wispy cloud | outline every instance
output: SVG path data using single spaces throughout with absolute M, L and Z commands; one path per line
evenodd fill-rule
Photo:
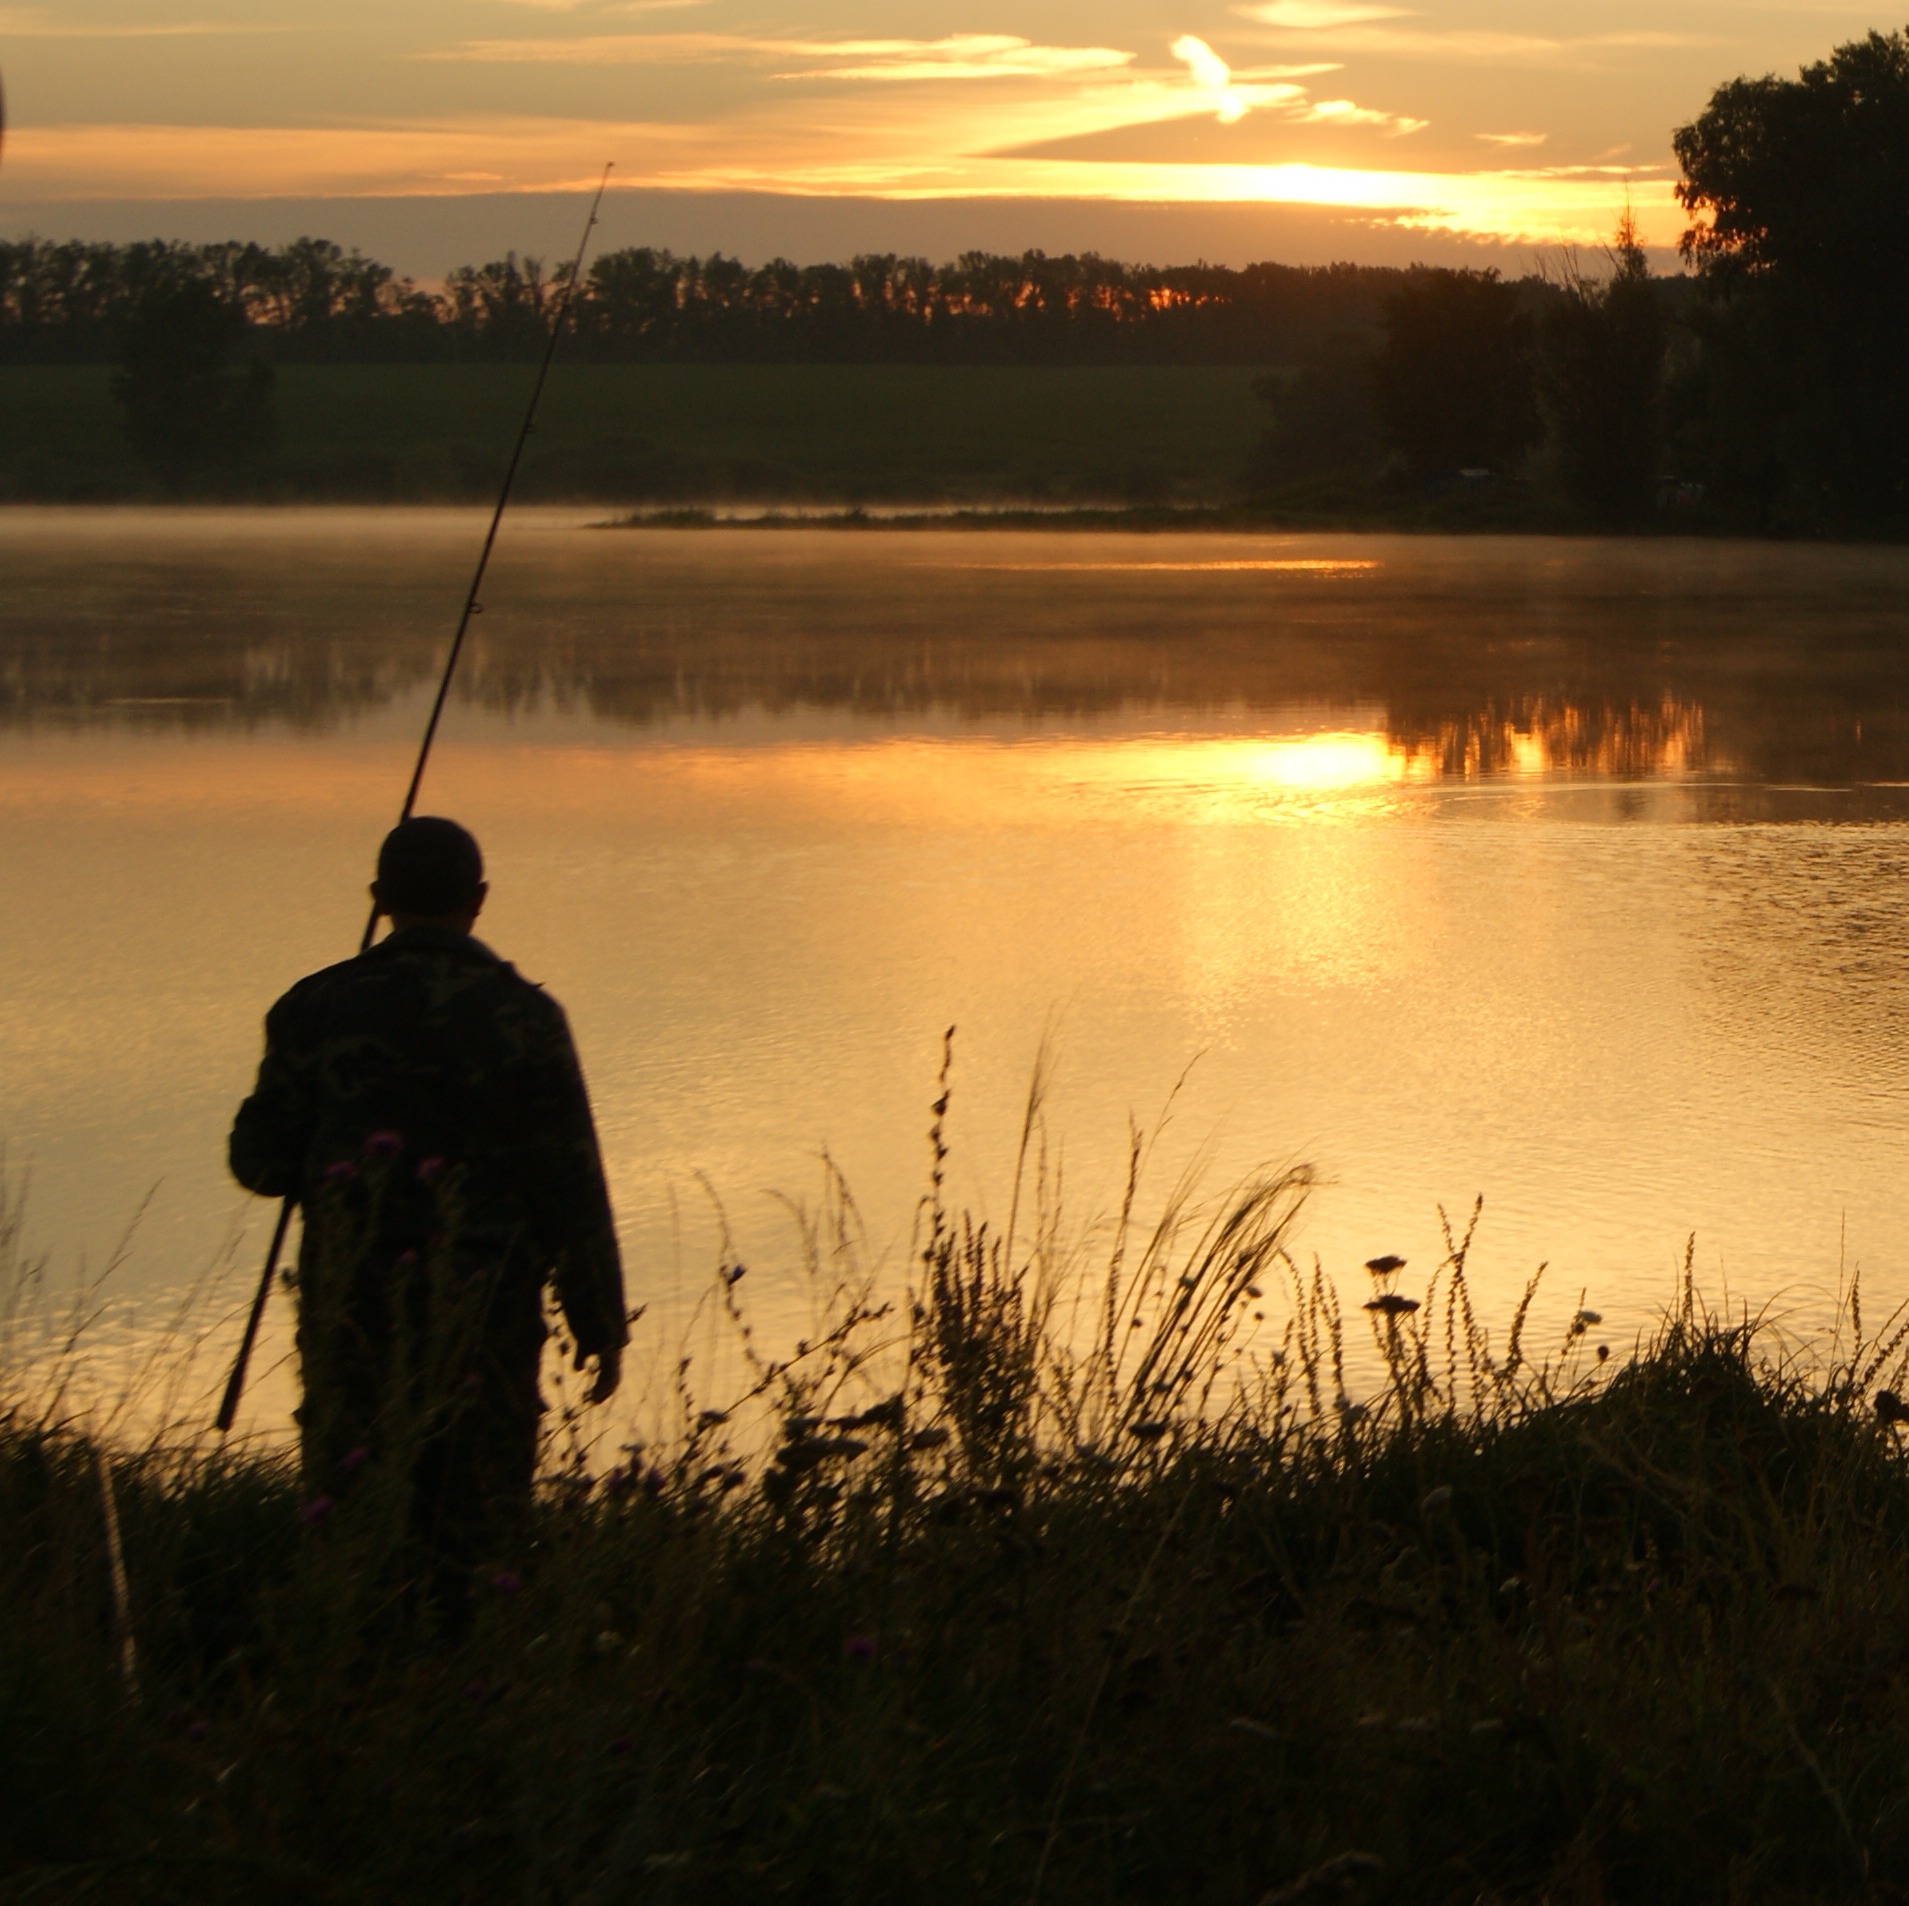
M 1299 117 L 1311 123 L 1372 127 L 1391 137 L 1404 136 L 1424 129 L 1430 121 L 1398 115 L 1377 109 L 1360 107 L 1354 101 L 1341 99 L 1312 103 Z
M 1546 132 L 1512 131 L 1508 132 L 1482 132 L 1474 135 L 1479 140 L 1501 148 L 1534 148 L 1545 144 L 1549 136 Z
M 935 41 L 893 40 L 763 43 L 765 47 L 790 57 L 846 60 L 776 77 L 883 81 L 1042 78 L 1116 71 L 1133 63 L 1133 54 L 1103 47 L 1066 47 L 1041 45 L 1013 35 L 951 35 Z
M 1170 49 L 1172 56 L 1186 64 L 1195 83 L 1207 95 L 1220 122 L 1230 124 L 1242 119 L 1248 110 L 1247 103 L 1233 86 L 1231 69 L 1204 40 L 1189 34 L 1175 39 Z
M 638 64 L 740 59 L 761 62 L 804 62 L 797 70 L 775 73 L 774 78 L 894 81 L 1047 78 L 1116 72 L 1133 64 L 1134 54 L 1113 48 L 1047 46 L 1011 35 L 953 35 L 934 40 L 888 39 L 776 39 L 712 33 L 589 34 L 562 38 L 480 40 L 420 56 L 425 58 L 499 63 Z
M 1417 16 L 1405 9 L 1338 3 L 1333 0 L 1245 0 L 1233 7 L 1234 14 L 1278 31 L 1279 44 L 1434 61 L 1538 67 L 1577 66 L 1602 54 L 1625 51 L 1660 51 L 1716 44 L 1715 36 L 1645 29 L 1562 36 L 1467 28 L 1445 29 L 1394 24 Z

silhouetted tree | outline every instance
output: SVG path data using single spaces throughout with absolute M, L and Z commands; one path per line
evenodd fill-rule
M 1705 329 L 1712 389 L 1701 409 L 1720 477 L 1761 489 L 1760 507 L 1776 519 L 1901 517 L 1909 507 L 1909 240 L 1909 39 L 1871 32 L 1789 79 L 1740 78 L 1716 89 L 1704 112 L 1672 138 L 1683 176 L 1676 190 L 1694 221 L 1682 244 L 1714 295 L 1719 314 Z
M 1379 417 L 1387 437 L 1416 474 L 1429 475 L 1473 466 L 1503 471 L 1536 437 L 1531 324 L 1519 287 L 1501 282 L 1497 271 L 1414 268 L 1384 304 L 1382 343 L 1374 371 Z
M 243 309 L 204 278 L 162 271 L 133 298 L 124 324 L 120 369 L 112 384 L 130 442 L 158 473 L 175 484 L 198 471 L 241 464 L 269 450 L 274 436 L 271 366 L 257 360 L 239 364 L 248 329 Z
M 1620 522 L 1645 512 L 1652 500 L 1661 438 L 1660 408 L 1665 352 L 1665 327 L 1656 289 L 1632 219 L 1626 213 L 1607 257 L 1611 272 L 1600 281 L 1586 276 L 1574 257 L 1566 256 L 1559 274 L 1559 296 L 1549 304 L 1541 328 L 1540 394 L 1557 453 L 1559 475 L 1570 500 L 1606 524 Z

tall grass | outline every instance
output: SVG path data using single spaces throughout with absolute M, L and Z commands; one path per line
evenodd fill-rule
M 1143 1220 L 1145 1144 L 1090 1272 L 1064 1234 L 1033 1111 L 1008 1221 L 999 1229 L 943 1202 L 945 1083 L 907 1293 L 890 1304 L 859 1265 L 840 1183 L 797 1228 L 823 1303 L 814 1334 L 783 1355 L 757 1349 L 739 1266 L 726 1254 L 710 1300 L 738 1343 L 738 1383 L 720 1399 L 680 1390 L 677 1428 L 607 1467 L 561 1400 L 534 1544 L 490 1570 L 473 1630 L 453 1647 L 390 1619 L 375 1518 L 313 1513 L 287 1460 L 161 1438 L 105 1464 L 129 1592 L 117 1604 L 97 1444 L 45 1394 L 13 1393 L 0 1420 L 0 1894 L 12 1901 L 1394 1901 L 1819 1900 L 1909 1898 L 1909 1479 L 1898 1437 L 1904 1330 L 1848 1331 L 1813 1360 L 1755 1320 L 1713 1316 L 1691 1286 L 1634 1356 L 1604 1358 L 1587 1312 L 1546 1352 L 1531 1346 L 1531 1297 L 1492 1335 L 1468 1291 L 1468 1226 L 1433 1270 L 1363 1269 L 1350 1299 L 1285 1247 L 1306 1174 L 1272 1172 L 1207 1205 L 1182 1181 Z M 1354 1343 L 1379 1378 L 1350 1385 Z

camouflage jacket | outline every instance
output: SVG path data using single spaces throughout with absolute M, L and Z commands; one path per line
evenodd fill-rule
M 237 1114 L 228 1149 L 234 1177 L 257 1194 L 295 1197 L 307 1213 L 300 1276 L 326 1250 L 325 1224 L 341 1229 L 341 1190 L 362 1210 L 371 1197 L 379 1238 L 353 1247 L 398 1255 L 454 1237 L 459 1258 L 496 1265 L 516 1292 L 510 1310 L 533 1316 L 543 1284 L 552 1280 L 578 1349 L 592 1355 L 627 1341 L 620 1258 L 595 1131 L 579 1062 L 561 1006 L 473 937 L 420 925 L 393 934 L 363 954 L 298 981 L 269 1011 L 258 1083 Z

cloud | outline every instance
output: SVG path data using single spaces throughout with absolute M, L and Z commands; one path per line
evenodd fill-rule
M 1255 4 L 1236 5 L 1233 12 L 1264 25 L 1309 30 L 1326 30 L 1338 27 L 1408 17 L 1411 10 L 1383 5 L 1344 3 L 1339 0 L 1260 0 Z
M 510 39 L 474 41 L 420 57 L 493 63 L 628 64 L 733 59 L 818 62 L 772 75 L 779 79 L 894 81 L 1048 78 L 1115 73 L 1133 64 L 1133 54 L 1108 47 L 1050 47 L 1009 35 L 950 35 L 937 40 L 815 40 L 753 38 L 734 34 L 599 34 L 557 39 Z
M 1310 122 L 1345 126 L 1362 125 L 1380 129 L 1386 136 L 1400 137 L 1422 130 L 1431 122 L 1427 120 L 1396 115 L 1377 109 L 1359 107 L 1353 100 L 1316 101 L 1298 116 Z
M 1548 68 L 1586 68 L 1600 54 L 1616 51 L 1658 51 L 1716 45 L 1716 37 L 1648 29 L 1563 36 L 1470 29 L 1441 30 L 1392 24 L 1412 16 L 1401 10 L 1375 6 L 1315 4 L 1315 0 L 1257 0 L 1252 4 L 1235 5 L 1234 12 L 1261 25 L 1278 27 L 1284 45 L 1316 45 L 1340 54 L 1352 52 L 1423 60 Z
M 954 79 L 1037 78 L 1116 71 L 1133 63 L 1133 54 L 1108 48 L 1043 46 L 1013 35 L 953 35 L 934 41 L 785 42 L 775 48 L 791 57 L 847 58 L 851 64 L 826 65 L 776 77 L 889 81 Z
M 1244 117 L 1248 108 L 1246 102 L 1233 87 L 1230 68 L 1204 40 L 1192 35 L 1183 35 L 1174 41 L 1170 49 L 1173 56 L 1187 65 L 1194 81 L 1208 96 L 1221 123 L 1232 124 Z
M 1513 131 L 1500 133 L 1485 132 L 1474 135 L 1478 140 L 1503 148 L 1529 148 L 1544 145 L 1549 135 L 1543 132 Z

